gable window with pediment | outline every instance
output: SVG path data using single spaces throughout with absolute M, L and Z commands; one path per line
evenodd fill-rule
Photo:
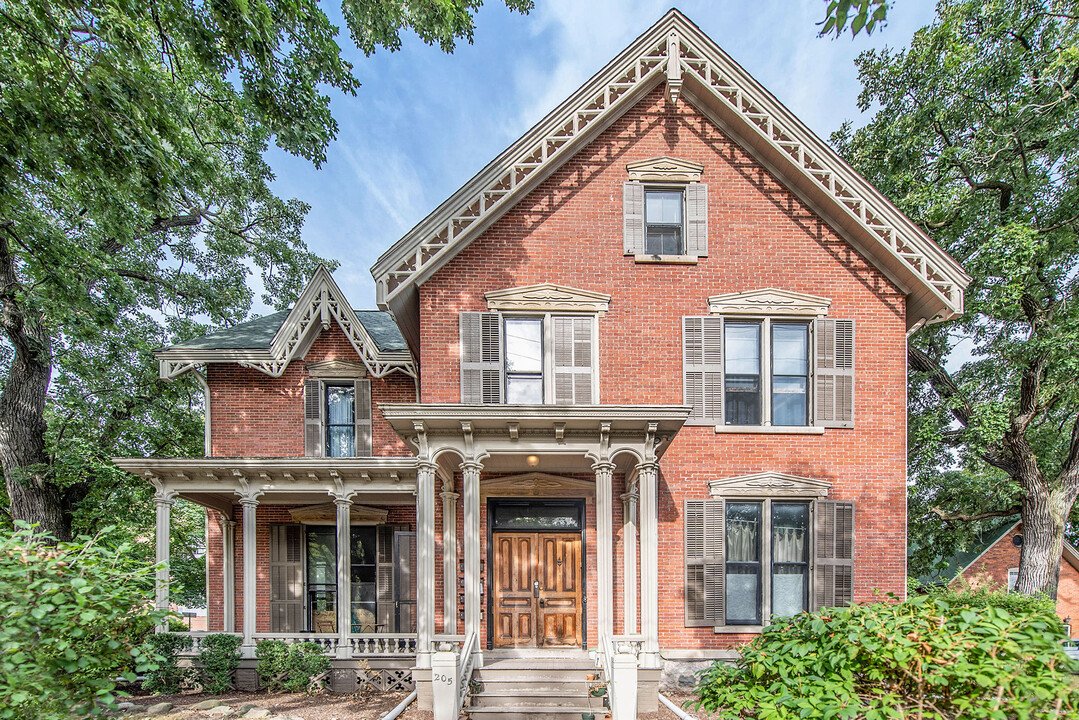
M 633 256 L 636 262 L 694 262 L 707 255 L 708 229 L 708 186 L 701 182 L 703 165 L 669 157 L 660 157 L 627 164 L 628 179 L 623 188 L 624 240 L 624 254 Z
M 471 404 L 597 404 L 599 395 L 598 360 L 598 318 L 608 307 L 610 295 L 546 283 L 486 293 L 488 312 L 460 312 L 461 402 Z
M 372 427 L 371 384 L 361 363 L 338 360 L 328 360 L 315 363 L 308 363 L 306 367 L 307 378 L 304 382 L 305 455 L 320 457 L 364 457 L 372 455 Z

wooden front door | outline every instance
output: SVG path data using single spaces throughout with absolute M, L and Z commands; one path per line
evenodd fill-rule
M 492 535 L 494 567 L 492 590 L 493 618 L 492 639 L 494 647 L 557 647 L 580 646 L 582 641 L 582 613 L 581 538 L 579 533 L 515 532 L 499 532 Z

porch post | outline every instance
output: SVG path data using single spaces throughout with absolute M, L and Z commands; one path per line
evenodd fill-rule
M 418 464 L 417 479 L 417 566 L 418 608 L 416 625 L 417 629 L 417 667 L 430 667 L 432 646 L 432 636 L 434 632 L 435 585 L 434 562 L 434 483 L 437 466 L 433 461 L 422 461 Z
M 640 498 L 641 592 L 641 632 L 643 639 L 641 658 L 642 667 L 659 667 L 658 581 L 658 462 L 644 462 L 637 465 Z
M 243 589 L 243 612 L 242 625 L 243 639 L 241 650 L 243 657 L 254 658 L 255 644 L 257 601 L 257 539 L 257 517 L 258 497 L 262 492 L 244 494 L 241 498 L 242 512 Z
M 229 633 L 235 632 L 235 530 L 236 522 L 222 513 L 223 573 L 223 631 Z
M 601 461 L 593 465 L 596 481 L 597 565 L 598 572 L 597 595 L 598 606 L 597 613 L 597 627 L 600 638 L 613 635 L 613 517 L 612 484 L 614 464 L 608 461 Z
M 170 530 L 171 508 L 175 501 L 176 492 L 166 490 L 162 487 L 157 490 L 154 497 L 156 516 L 156 537 L 155 560 L 157 566 L 155 584 L 155 609 L 166 611 L 169 609 L 170 557 Z M 157 632 L 168 632 L 168 622 L 158 624 Z
M 624 602 L 624 633 L 635 634 L 637 630 L 637 589 L 639 585 L 638 579 L 637 556 L 637 508 L 639 496 L 635 477 L 621 497 L 623 504 L 623 548 L 624 570 L 623 574 Z
M 337 658 L 342 659 L 351 658 L 351 651 L 349 634 L 351 630 L 351 554 L 350 531 L 350 514 L 353 492 L 342 494 L 334 494 L 334 501 L 336 509 L 337 575 L 337 610 L 338 637 Z
M 457 628 L 457 571 L 456 510 L 459 494 L 453 492 L 453 475 L 444 480 L 440 496 L 442 503 L 443 584 L 444 595 L 443 600 L 444 632 L 448 634 L 456 634 Z
M 461 465 L 464 501 L 463 513 L 464 575 L 464 609 L 465 613 L 464 630 L 466 636 L 475 633 L 477 637 L 477 650 L 485 645 L 481 643 L 480 633 L 481 623 L 480 523 L 480 477 L 482 466 L 479 462 L 467 461 Z

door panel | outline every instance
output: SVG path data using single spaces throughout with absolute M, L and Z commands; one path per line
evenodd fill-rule
M 492 642 L 493 647 L 559 647 L 580 646 L 582 642 L 582 605 L 581 540 L 579 533 L 509 533 L 499 532 L 492 535 L 494 567 L 492 594 L 493 611 Z
M 499 533 L 493 537 L 495 577 L 493 592 L 494 623 L 493 646 L 500 647 L 534 646 L 535 642 L 533 621 L 535 605 L 534 594 L 536 533 Z

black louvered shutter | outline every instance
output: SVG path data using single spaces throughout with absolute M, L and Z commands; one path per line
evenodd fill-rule
M 722 424 L 723 392 L 722 318 L 708 317 L 683 317 L 683 348 L 684 404 L 693 407 L 689 418 L 717 424 Z
M 722 500 L 686 500 L 684 514 L 685 552 L 685 574 L 684 603 L 686 627 L 712 627 L 724 624 L 725 615 L 724 550 L 724 506 Z
M 302 539 L 301 526 L 296 524 L 275 524 L 270 526 L 270 556 L 269 561 L 270 583 L 270 632 L 293 633 L 304 631 L 302 560 Z
M 845 606 L 853 602 L 854 538 L 855 507 L 853 502 L 829 501 L 816 502 L 815 536 L 816 545 L 812 604 L 814 611 L 823 607 Z
M 645 195 L 644 186 L 638 182 L 625 182 L 624 186 L 623 203 L 624 227 L 624 255 L 630 255 L 644 254 L 645 249 Z
M 309 379 L 304 381 L 304 415 L 305 419 L 304 430 L 305 456 L 321 457 L 324 453 L 322 426 L 322 389 L 320 379 Z
M 854 426 L 854 320 L 820 319 L 815 322 L 814 407 L 814 421 L 817 426 L 847 428 Z
M 467 404 L 495 404 L 503 402 L 502 326 L 500 314 L 491 312 L 459 312 L 461 357 L 461 402 Z
M 368 457 L 372 455 L 372 412 L 371 381 L 367 379 L 354 381 L 354 411 L 356 434 L 355 455 L 361 457 Z

